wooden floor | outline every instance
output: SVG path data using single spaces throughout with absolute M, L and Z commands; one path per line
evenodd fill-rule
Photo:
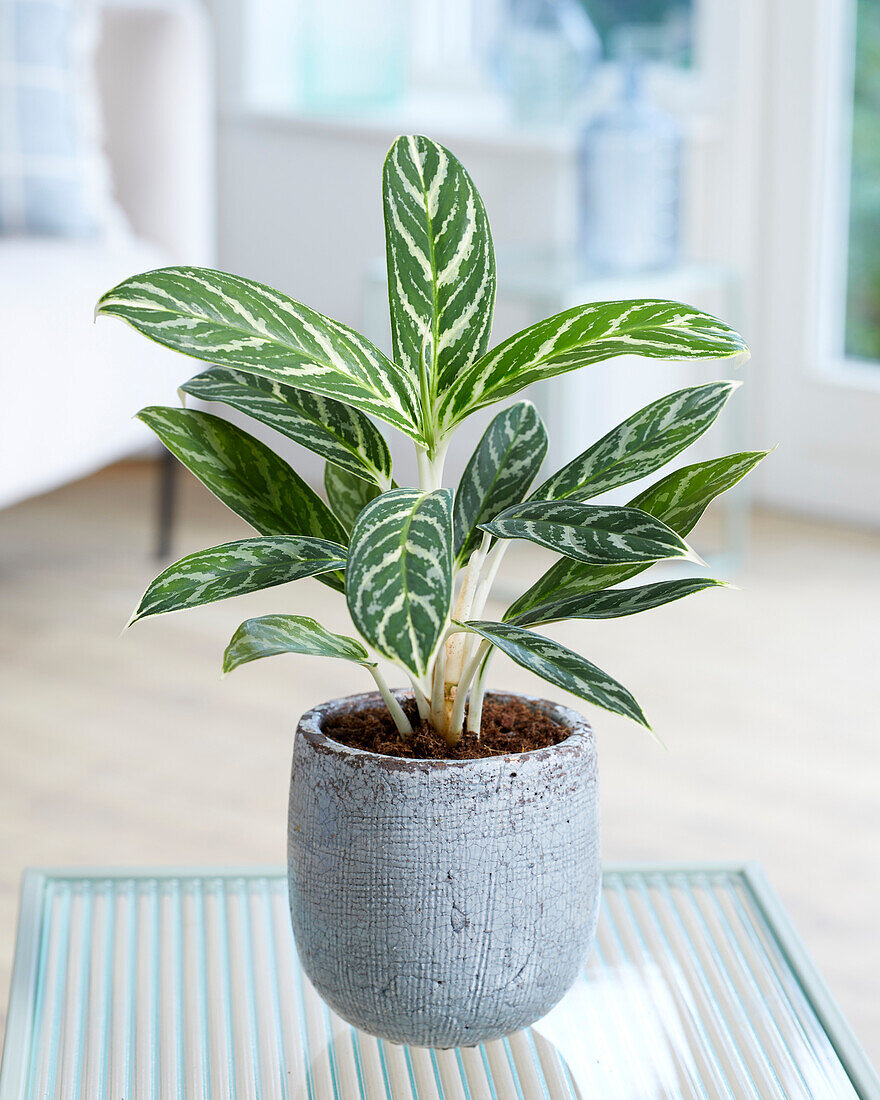
M 138 465 L 122 467 L 0 514 L 0 989 L 8 986 L 20 873 L 26 865 L 222 864 L 283 863 L 288 763 L 296 717 L 309 703 L 371 686 L 361 670 L 330 661 L 283 657 L 246 668 L 221 682 L 220 655 L 231 630 L 247 615 L 288 610 L 314 615 L 331 628 L 348 630 L 343 600 L 314 581 L 139 624 L 121 638 L 120 630 L 155 566 L 150 559 L 152 470 Z M 660 749 L 636 727 L 594 711 L 600 746 L 605 859 L 758 860 L 763 864 L 871 1057 L 880 1062 L 880 735 L 878 666 L 880 536 L 760 516 L 740 592 L 712 591 L 643 616 L 611 623 L 567 624 L 552 630 L 633 689 L 668 748 Z M 181 553 L 241 535 L 244 527 L 195 484 L 187 484 L 176 550 Z M 494 666 L 494 684 L 562 697 L 500 659 Z M 512 576 L 526 575 L 535 564 L 528 551 L 511 556 Z

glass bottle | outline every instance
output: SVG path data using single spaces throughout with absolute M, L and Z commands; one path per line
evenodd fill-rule
M 509 100 L 514 123 L 529 128 L 557 126 L 568 120 L 578 95 L 585 87 L 601 58 L 601 41 L 582 3 L 577 0 L 507 0 L 502 12 L 498 36 L 493 53 L 492 70 Z
M 632 54 L 623 61 L 623 88 L 617 103 L 595 115 L 582 132 L 578 153 L 580 223 L 580 253 L 585 267 L 599 272 L 624 273 L 671 267 L 679 258 L 682 131 L 676 119 L 652 103 L 644 90 L 642 62 Z

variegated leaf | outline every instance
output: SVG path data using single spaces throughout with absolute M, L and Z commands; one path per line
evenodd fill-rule
M 358 410 L 326 397 L 284 385 L 266 378 L 227 368 L 213 367 L 186 382 L 181 388 L 186 393 L 206 401 L 222 402 L 268 426 L 356 476 L 374 482 L 381 488 L 391 487 L 391 456 L 384 438 L 368 417 Z
M 484 205 L 467 172 L 447 149 L 424 136 L 411 135 L 398 138 L 387 155 L 383 175 L 383 192 L 389 296 L 394 357 L 419 387 L 428 414 L 437 396 L 488 349 L 495 295 L 495 255 Z
M 271 449 L 236 426 L 209 413 L 168 407 L 148 407 L 137 416 L 154 431 L 169 450 L 221 501 L 263 535 L 305 535 L 344 544 L 348 534 L 321 498 Z M 339 590 L 343 587 L 342 577 L 336 572 L 320 575 L 323 582 Z
M 683 536 L 689 534 L 713 499 L 730 489 L 766 457 L 769 451 L 738 452 L 716 459 L 696 463 L 672 472 L 636 496 L 630 505 L 663 519 L 668 525 Z
M 600 506 L 571 501 L 530 501 L 510 507 L 490 522 L 481 525 L 481 529 L 497 537 L 523 539 L 534 542 L 580 562 L 603 565 L 623 563 L 652 562 L 673 558 L 695 558 L 686 542 L 664 523 L 642 511 L 630 507 Z
M 542 321 L 507 339 L 459 375 L 440 400 L 439 424 L 444 433 L 470 413 L 516 393 L 531 383 L 626 353 L 667 360 L 745 358 L 749 352 L 741 336 L 718 319 L 683 304 L 662 300 L 630 300 L 597 303 L 574 307 Z
M 520 626 L 531 626 L 571 619 L 607 619 L 623 617 L 647 611 L 712 587 L 724 587 L 723 582 L 712 579 L 685 578 L 629 588 L 616 588 L 585 594 L 577 594 L 561 598 L 554 602 L 538 605 L 510 620 Z
M 369 666 L 375 664 L 362 644 L 357 639 L 331 633 L 313 619 L 304 616 L 277 614 L 247 620 L 238 627 L 224 653 L 222 670 L 225 674 L 244 664 L 266 657 L 289 653 L 338 658 Z
M 494 644 L 517 664 L 552 684 L 614 713 L 630 718 L 649 729 L 649 725 L 641 708 L 629 691 L 605 672 L 573 651 L 552 640 L 513 624 L 471 620 L 463 625 Z
M 629 504 L 661 520 L 683 537 L 688 535 L 713 499 L 729 489 L 754 468 L 769 451 L 738 453 L 688 466 L 671 473 L 636 496 Z M 644 564 L 593 566 L 563 558 L 545 572 L 534 585 L 506 609 L 505 619 L 519 617 L 537 607 L 608 588 L 633 578 L 650 566 Z
M 359 514 L 368 503 L 379 495 L 380 491 L 374 482 L 366 481 L 331 463 L 326 463 L 324 470 L 324 486 L 330 506 L 342 525 L 349 534 L 352 530 Z
M 531 495 L 535 499 L 567 499 L 586 500 L 619 486 L 641 479 L 663 466 L 703 434 L 715 421 L 731 394 L 742 383 L 723 381 L 682 389 L 650 404 L 622 423 L 552 476 Z
M 252 538 L 230 542 L 188 555 L 165 569 L 151 582 L 131 619 L 131 623 L 149 616 L 186 609 L 275 586 L 322 573 L 345 570 L 346 552 L 344 546 L 321 539 L 298 536 Z
M 452 491 L 444 488 L 426 494 L 413 489 L 396 489 L 385 493 L 368 504 L 360 514 L 352 532 L 346 578 L 347 601 L 352 618 L 360 633 L 382 654 L 401 663 L 417 676 L 423 675 L 447 625 L 452 593 Z
M 128 278 L 99 299 L 96 313 L 121 317 L 143 334 L 165 346 L 215 365 L 230 367 L 335 399 L 375 415 L 420 442 L 418 391 L 408 373 L 392 362 L 360 334 L 271 288 L 236 275 L 195 267 L 170 267 Z
M 501 412 L 491 421 L 467 464 L 455 494 L 454 511 L 454 552 L 459 562 L 466 560 L 479 541 L 477 525 L 493 518 L 509 506 L 522 501 L 545 456 L 547 449 L 547 433 L 539 415 L 532 402 L 522 401 Z

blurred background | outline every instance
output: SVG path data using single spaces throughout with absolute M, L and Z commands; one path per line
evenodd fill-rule
M 623 680 L 639 697 L 668 751 L 613 717 L 597 713 L 606 860 L 758 859 L 764 866 L 870 1055 L 880 1061 L 880 947 L 876 934 L 880 849 L 878 692 L 880 576 L 880 0 L 314 0 L 0 0 L 0 901 L 0 990 L 8 986 L 19 878 L 24 865 L 283 863 L 288 762 L 297 714 L 324 698 L 370 687 L 357 670 L 304 659 L 260 663 L 220 683 L 219 659 L 229 634 L 247 615 L 289 610 L 315 616 L 331 629 L 348 630 L 343 602 L 314 581 L 145 623 L 121 639 L 118 633 L 160 561 L 245 534 L 245 526 L 180 469 L 161 459 L 133 414 L 146 403 L 175 403 L 177 386 L 196 370 L 112 321 L 90 322 L 96 297 L 126 275 L 170 263 L 209 264 L 267 282 L 387 344 L 380 178 L 383 155 L 397 133 L 421 131 L 449 146 L 471 171 L 491 217 L 500 267 L 495 339 L 578 302 L 644 296 L 676 298 L 721 315 L 744 333 L 754 353 L 722 422 L 677 462 L 779 443 L 750 484 L 717 501 L 694 538 L 715 573 L 742 585 L 619 622 L 561 624 L 550 632 Z M 566 376 L 533 393 L 550 430 L 549 472 L 636 409 L 673 388 L 718 376 L 716 367 L 619 359 Z M 546 564 L 537 550 L 516 548 L 500 596 L 518 595 Z M 478 416 L 461 432 L 448 477 L 459 474 L 486 421 Z M 549 691 L 499 658 L 496 686 Z M 318 461 L 290 445 L 288 457 L 317 484 Z M 405 440 L 395 440 L 399 481 L 411 476 Z

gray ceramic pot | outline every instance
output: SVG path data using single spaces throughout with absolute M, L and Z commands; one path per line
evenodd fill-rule
M 522 697 L 569 728 L 570 736 L 557 746 L 521 754 L 467 761 L 419 761 L 380 755 L 342 746 L 322 733 L 330 714 L 380 703 L 377 693 L 336 700 L 307 712 L 299 723 L 294 748 L 289 810 L 288 851 L 290 903 L 295 940 L 303 968 L 320 995 L 339 1015 L 363 1030 L 395 1042 L 434 1047 L 468 1046 L 505 1035 L 528 1025 L 549 1011 L 570 988 L 593 942 L 600 895 L 597 768 L 593 733 L 584 718 L 568 708 L 530 697 Z

